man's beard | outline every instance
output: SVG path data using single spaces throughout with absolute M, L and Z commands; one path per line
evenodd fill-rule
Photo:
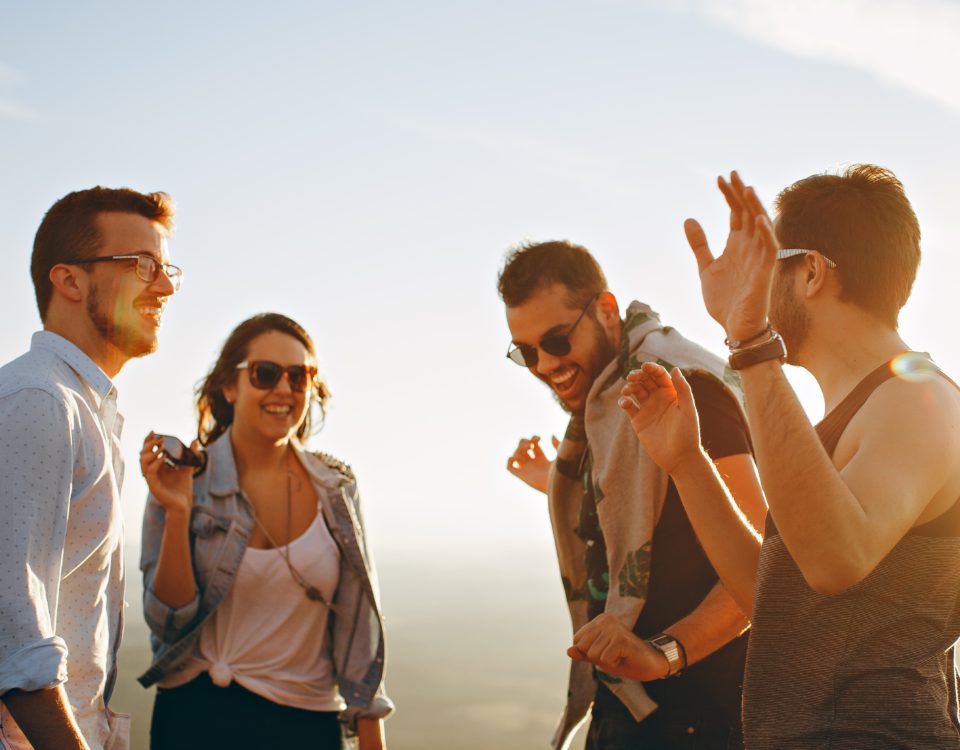
M 95 329 L 100 335 L 103 340 L 129 357 L 139 357 L 154 352 L 158 346 L 155 338 L 146 336 L 136 329 L 135 323 L 126 327 L 117 324 L 116 320 L 121 317 L 119 311 L 115 310 L 112 319 L 110 315 L 102 309 L 98 287 L 94 283 L 91 287 L 86 303 L 86 312 Z M 130 314 L 136 314 L 136 310 L 132 310 Z
M 781 272 L 775 276 L 772 292 L 772 304 L 770 314 L 771 325 L 782 336 L 787 352 L 787 363 L 796 364 L 796 355 L 806 340 L 809 330 L 809 317 L 805 308 L 794 291 L 793 278 L 791 274 Z
M 616 353 L 616 348 L 606 335 L 605 331 L 597 320 L 591 316 L 587 319 L 592 323 L 593 337 L 594 335 L 593 347 L 589 361 L 589 372 L 586 372 L 589 382 L 587 393 L 591 390 L 596 379 L 614 357 Z M 565 412 L 572 415 L 575 411 L 567 405 L 551 386 L 547 383 L 549 389 L 555 400 Z M 583 413 L 586 405 L 586 396 L 585 394 L 583 406 L 578 413 Z

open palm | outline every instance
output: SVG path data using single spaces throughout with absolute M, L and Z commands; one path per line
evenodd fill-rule
M 649 362 L 628 374 L 619 404 L 627 414 L 639 441 L 651 459 L 670 474 L 684 457 L 700 451 L 699 425 L 692 394 L 688 383 L 677 368 L 670 373 L 655 363 Z
M 684 225 L 686 236 L 697 260 L 704 302 L 710 315 L 723 326 L 729 339 L 747 339 L 760 333 L 767 324 L 777 244 L 772 224 L 752 187 L 745 186 L 736 172 L 732 172 L 730 182 L 718 177 L 718 184 L 730 209 L 730 230 L 723 253 L 715 259 L 709 248 L 704 231 L 698 222 L 689 218 Z

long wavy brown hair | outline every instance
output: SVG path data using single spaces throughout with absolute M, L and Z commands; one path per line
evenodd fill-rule
M 250 343 L 261 334 L 274 331 L 289 335 L 301 342 L 313 360 L 317 359 L 313 341 L 303 327 L 290 318 L 278 313 L 262 313 L 243 321 L 231 333 L 224 344 L 216 363 L 207 375 L 198 385 L 195 392 L 198 417 L 198 438 L 202 445 L 207 445 L 223 434 L 234 418 L 234 406 L 225 399 L 223 391 L 226 386 L 234 384 L 238 375 L 237 368 L 247 357 Z M 296 434 L 300 440 L 322 427 L 330 392 L 325 382 L 318 375 L 308 393 L 310 407 Z M 314 403 L 319 407 L 320 418 L 314 423 Z

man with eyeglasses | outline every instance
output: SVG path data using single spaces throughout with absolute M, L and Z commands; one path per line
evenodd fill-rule
M 29 351 L 0 369 L 0 566 L 0 746 L 9 750 L 95 750 L 127 747 L 128 720 L 106 708 L 116 679 L 116 656 L 122 628 L 123 574 L 120 487 L 124 471 L 118 442 L 122 425 L 113 379 L 129 359 L 154 352 L 166 302 L 180 286 L 182 272 L 168 261 L 167 240 L 173 229 L 174 207 L 166 194 L 99 187 L 66 195 L 48 211 L 34 238 L 31 272 L 43 329 L 34 334 Z
M 898 314 L 908 298 L 920 260 L 920 227 L 902 184 L 891 171 L 872 165 L 854 165 L 841 173 L 814 175 L 796 182 L 778 195 L 776 220 L 771 222 L 755 193 L 735 174 L 718 182 L 730 209 L 730 230 L 723 254 L 713 257 L 701 226 L 691 219 L 685 228 L 698 263 L 706 309 L 726 330 L 731 365 L 740 371 L 762 484 L 770 508 L 762 538 L 744 524 L 726 494 L 723 480 L 701 453 L 688 384 L 680 373 L 650 363 L 629 376 L 622 403 L 645 450 L 673 477 L 698 536 L 726 586 L 752 618 L 743 703 L 743 729 L 750 750 L 814 749 L 861 750 L 960 748 L 954 645 L 960 635 L 960 389 L 923 353 L 913 352 L 898 334 Z M 783 362 L 804 367 L 818 380 L 827 414 L 814 428 L 783 373 Z
M 657 314 L 643 303 L 632 302 L 623 318 L 598 264 L 585 248 L 563 240 L 522 246 L 509 253 L 498 281 L 512 340 L 507 356 L 546 384 L 571 418 L 555 462 L 548 461 L 536 437 L 521 441 L 508 462 L 508 471 L 548 496 L 559 565 L 575 634 L 567 705 L 554 738 L 554 748 L 566 748 L 578 724 L 591 712 L 587 750 L 658 748 L 741 748 L 740 708 L 747 621 L 702 553 L 670 478 L 642 451 L 618 402 L 626 373 L 647 361 L 667 362 L 689 372 L 702 421 L 704 442 L 748 518 L 759 524 L 765 511 L 755 475 L 736 379 L 721 360 L 662 324 Z M 590 656 L 601 666 L 595 672 L 584 660 Z

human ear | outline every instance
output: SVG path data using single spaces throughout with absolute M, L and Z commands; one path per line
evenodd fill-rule
M 64 264 L 56 264 L 50 269 L 48 277 L 54 289 L 58 293 L 62 295 L 72 302 L 78 303 L 82 301 L 86 286 L 83 280 L 78 277 L 75 267 Z
M 809 298 L 814 296 L 822 290 L 827 280 L 828 276 L 829 268 L 824 257 L 818 253 L 811 252 L 804 255 L 805 289 L 805 295 Z
M 602 322 L 609 323 L 614 321 L 618 322 L 620 318 L 618 303 L 614 295 L 608 291 L 604 291 L 598 296 L 597 305 L 598 314 Z

